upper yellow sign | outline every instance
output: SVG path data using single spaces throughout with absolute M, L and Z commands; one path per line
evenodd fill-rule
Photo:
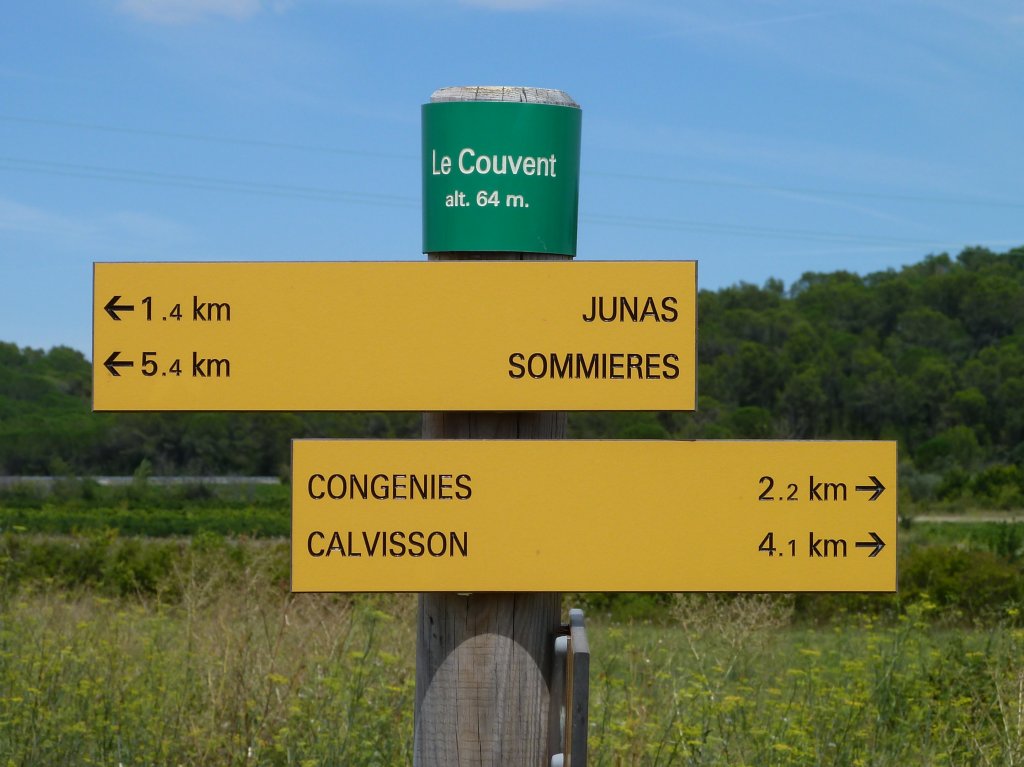
M 512 262 L 268 263 L 99 263 L 94 265 L 94 410 L 145 411 L 693 410 L 696 397 L 696 262 Z
M 297 440 L 293 442 L 292 501 L 292 587 L 293 591 L 890 591 L 896 588 L 896 442 L 740 441 L 439 441 Z

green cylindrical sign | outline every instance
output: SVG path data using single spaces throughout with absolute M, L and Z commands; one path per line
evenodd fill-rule
M 516 251 L 575 256 L 577 232 L 581 111 L 569 106 L 512 102 L 459 101 L 425 104 L 422 108 L 423 176 L 423 251 L 428 253 L 460 251 Z

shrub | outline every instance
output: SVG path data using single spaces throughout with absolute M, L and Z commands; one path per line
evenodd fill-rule
M 907 551 L 900 563 L 899 586 L 901 600 L 912 601 L 927 597 L 949 613 L 971 619 L 980 619 L 1005 610 L 1008 605 L 1019 605 L 1024 597 L 1024 579 L 1019 568 L 989 551 L 945 546 L 927 546 Z
M 1024 505 L 1024 470 L 1014 465 L 997 464 L 982 471 L 973 478 L 970 483 L 970 488 L 975 498 L 985 505 L 1003 509 L 1018 508 Z

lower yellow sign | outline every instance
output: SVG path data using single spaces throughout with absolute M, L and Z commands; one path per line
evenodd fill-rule
M 371 441 L 297 440 L 293 442 L 292 536 L 292 591 L 894 591 L 896 587 L 896 443 L 800 441 Z

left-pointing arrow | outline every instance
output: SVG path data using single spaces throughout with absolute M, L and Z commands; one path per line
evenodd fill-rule
M 877 556 L 878 554 L 886 545 L 879 535 L 873 531 L 869 531 L 869 534 L 873 540 L 871 541 L 866 541 L 856 542 L 855 546 L 859 548 L 871 548 L 874 550 L 869 554 L 869 558 Z
M 121 295 L 114 295 L 104 307 L 107 313 L 116 321 L 120 321 L 122 318 L 116 312 L 134 311 L 134 305 L 118 305 L 117 302 L 121 299 Z
M 103 364 L 112 376 L 118 377 L 121 375 L 116 368 L 123 367 L 134 367 L 134 362 L 127 360 L 119 360 L 117 359 L 120 353 L 119 351 L 113 351 Z

